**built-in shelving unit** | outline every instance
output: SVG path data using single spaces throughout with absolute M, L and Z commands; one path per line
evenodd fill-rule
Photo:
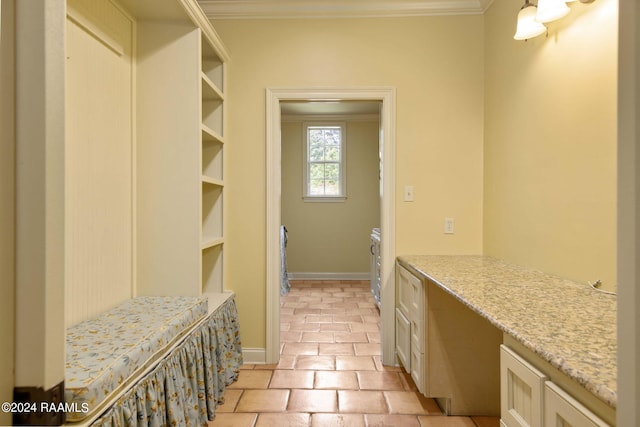
M 228 54 L 210 23 L 194 0 L 122 0 L 123 6 L 139 18 L 136 24 L 136 77 L 137 133 L 136 137 L 137 249 L 136 275 L 137 295 L 197 295 L 223 292 L 224 201 L 225 91 L 225 64 L 228 60 Z
M 208 39 L 202 33 L 201 42 L 201 121 L 202 195 L 201 202 L 202 206 L 201 257 L 202 261 L 201 284 L 203 293 L 222 292 L 223 288 L 223 274 L 222 263 L 224 239 L 223 209 L 224 189 L 224 135 L 225 127 L 224 123 L 225 115 L 225 66 L 219 55 Z

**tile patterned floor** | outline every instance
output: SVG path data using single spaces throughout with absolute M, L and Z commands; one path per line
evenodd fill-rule
M 491 417 L 467 417 L 443 416 L 435 401 L 423 397 L 416 389 L 410 376 L 400 368 L 383 366 L 380 357 L 379 313 L 369 291 L 369 281 L 292 281 L 291 293 L 281 299 L 281 357 L 278 365 L 244 365 L 238 380 L 227 389 L 224 404 L 218 407 L 215 420 L 209 423 L 209 427 L 284 427 L 291 426 L 310 427 L 339 426 L 350 427 L 391 426 L 414 427 L 499 427 L 499 419 Z

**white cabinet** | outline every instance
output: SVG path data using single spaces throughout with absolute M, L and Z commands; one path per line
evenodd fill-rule
M 410 372 L 411 354 L 411 341 L 410 322 L 400 309 L 396 307 L 396 354 L 401 364 Z
M 418 390 L 425 394 L 424 382 L 425 368 L 425 359 L 424 355 L 425 347 L 425 320 L 425 294 L 422 280 L 412 274 L 402 266 L 397 265 L 396 289 L 396 299 L 397 303 L 396 312 L 396 350 L 398 358 L 404 367 L 411 375 Z
M 551 380 L 548 376 L 507 346 L 502 345 L 500 351 L 501 373 L 501 426 L 506 427 L 608 427 L 609 425 L 602 420 Z
M 530 427 L 542 426 L 543 412 L 543 394 L 544 386 L 547 376 L 532 366 L 506 346 L 502 345 L 500 349 L 501 383 L 501 422 L 508 427 Z
M 545 386 L 544 394 L 545 404 L 545 427 L 607 427 L 608 425 L 554 383 L 548 381 Z
M 140 295 L 197 295 L 223 292 L 224 200 L 225 92 L 225 65 L 228 55 L 218 36 L 195 0 L 119 0 L 136 20 L 136 120 L 135 151 L 136 165 L 136 293 Z

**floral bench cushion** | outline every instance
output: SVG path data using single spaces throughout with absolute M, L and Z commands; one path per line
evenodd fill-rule
M 178 340 L 196 323 L 207 315 L 208 306 L 206 297 L 138 297 L 127 301 L 95 318 L 81 322 L 67 329 L 66 340 L 65 401 L 90 410 L 86 413 L 76 412 L 67 414 L 68 421 L 79 421 L 90 414 L 113 392 L 126 383 L 128 378 L 147 366 L 163 354 L 167 348 Z

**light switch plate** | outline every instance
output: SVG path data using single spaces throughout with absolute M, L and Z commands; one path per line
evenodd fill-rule
M 414 187 L 409 185 L 408 185 L 404 187 L 404 201 L 414 201 Z
M 447 234 L 454 234 L 454 219 L 452 218 L 445 218 L 444 223 L 444 233 Z

